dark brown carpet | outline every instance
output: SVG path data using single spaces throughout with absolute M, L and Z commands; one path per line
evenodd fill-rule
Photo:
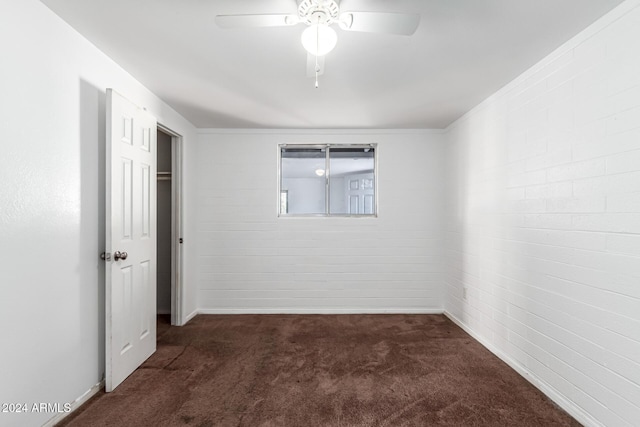
M 444 316 L 433 315 L 200 315 L 183 327 L 169 327 L 164 320 L 158 327 L 158 351 L 111 394 L 99 393 L 60 425 L 73 426 L 470 426 L 580 426 L 577 422 L 557 407 L 535 388 Z

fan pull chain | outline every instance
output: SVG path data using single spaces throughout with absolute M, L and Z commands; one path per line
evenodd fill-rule
M 319 34 L 320 16 L 318 16 L 318 25 L 316 28 L 316 42 L 315 63 L 315 88 L 318 89 L 319 87 L 318 81 L 319 69 L 318 63 L 319 41 Z

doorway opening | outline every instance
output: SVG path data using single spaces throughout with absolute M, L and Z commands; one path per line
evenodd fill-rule
M 157 134 L 157 287 L 156 299 L 157 314 L 170 321 L 170 325 L 182 325 L 182 297 L 181 250 L 182 241 L 181 218 L 181 192 L 180 177 L 181 137 L 162 125 L 158 124 Z

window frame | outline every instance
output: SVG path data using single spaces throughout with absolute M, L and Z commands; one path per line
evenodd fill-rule
M 321 144 L 317 143 L 281 143 L 277 145 L 278 154 L 277 181 L 277 216 L 280 218 L 378 218 L 378 213 L 378 143 L 325 143 Z M 325 172 L 324 176 L 325 184 L 325 213 L 294 214 L 281 212 L 282 176 L 282 153 L 285 148 L 302 149 L 325 149 Z M 338 148 L 342 149 L 346 148 L 363 149 L 371 148 L 374 152 L 373 157 L 373 187 L 374 193 L 373 210 L 373 214 L 353 214 L 331 213 L 331 198 L 330 181 L 331 177 L 330 162 L 330 153 L 332 148 Z

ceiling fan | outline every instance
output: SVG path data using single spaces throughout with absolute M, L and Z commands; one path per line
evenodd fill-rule
M 308 26 L 302 33 L 301 41 L 308 53 L 307 68 L 307 74 L 311 77 L 315 77 L 315 87 L 318 88 L 318 76 L 324 72 L 324 58 L 335 46 L 337 42 L 337 34 L 331 26 L 337 24 L 342 30 L 411 36 L 415 32 L 421 17 L 417 14 L 396 13 L 386 12 L 340 11 L 339 0 L 298 0 L 297 14 L 258 14 L 216 15 L 215 22 L 222 29 L 283 26 L 291 26 L 302 23 Z

